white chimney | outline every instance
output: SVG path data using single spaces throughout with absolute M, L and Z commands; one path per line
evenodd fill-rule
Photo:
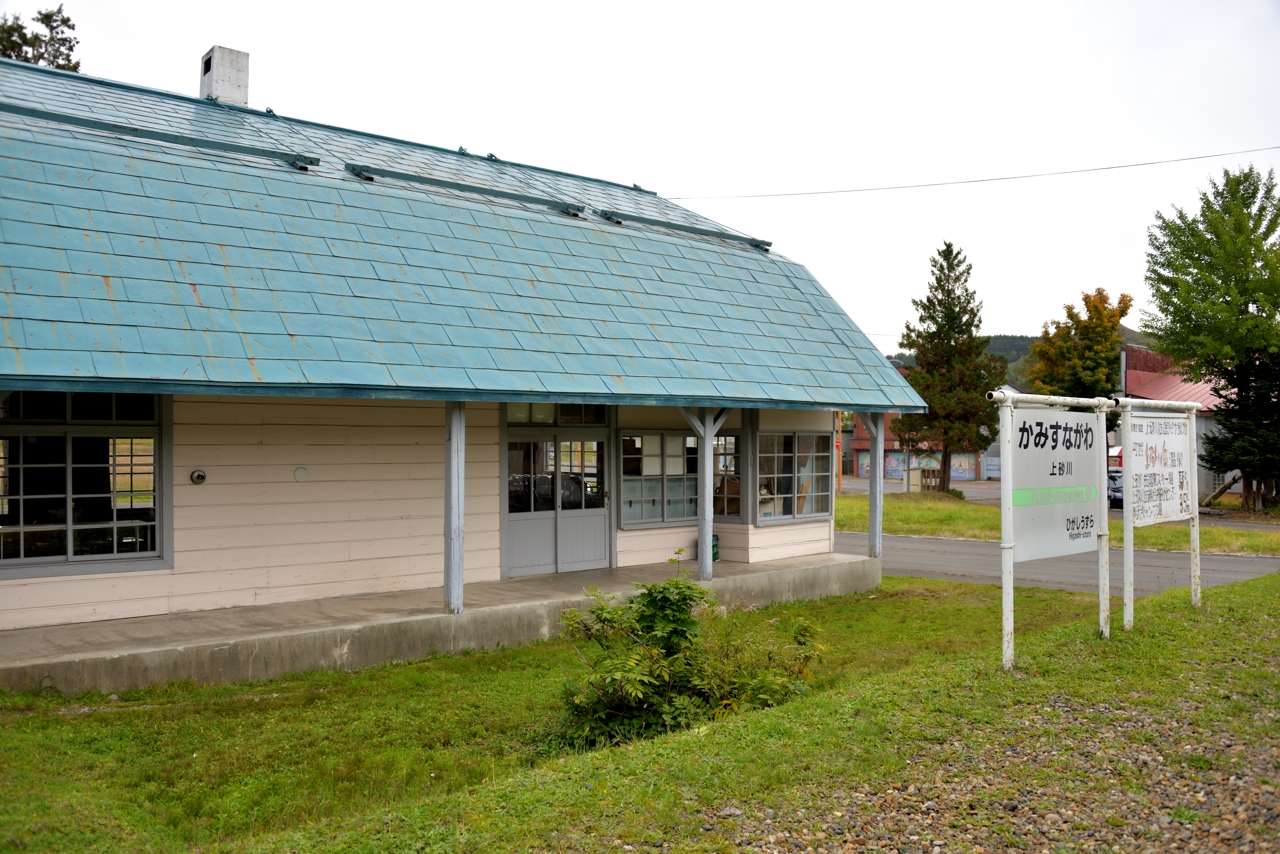
M 247 99 L 249 64 L 249 53 L 214 45 L 201 59 L 200 98 L 214 98 L 220 102 L 242 106 L 247 106 Z

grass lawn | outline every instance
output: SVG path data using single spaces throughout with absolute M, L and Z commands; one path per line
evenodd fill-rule
M 217 687 L 178 686 L 122 693 L 116 702 L 92 693 L 71 700 L 0 692 L 0 852 L 9 838 L 24 843 L 28 850 L 82 850 L 88 847 L 178 851 L 224 843 L 231 850 L 332 819 L 344 822 L 380 809 L 425 808 L 432 822 L 446 821 L 473 790 L 488 790 L 496 781 L 520 779 L 534 768 L 556 768 L 563 753 L 554 738 L 564 673 L 580 667 L 568 644 L 555 641 L 522 648 L 344 672 L 323 672 L 282 680 Z M 820 693 L 879 674 L 890 674 L 999 644 L 999 589 L 891 578 L 877 593 L 769 608 L 745 618 L 759 621 L 803 613 L 824 627 L 825 661 L 818 669 L 815 690 Z M 1020 630 L 1034 632 L 1086 616 L 1096 604 L 1088 595 L 1019 590 Z
M 970 503 L 945 495 L 922 493 L 885 495 L 884 534 L 895 534 L 1000 541 L 1000 508 Z M 1202 523 L 1200 530 L 1201 552 L 1270 555 L 1280 555 L 1280 525 L 1275 531 L 1241 530 L 1213 527 Z M 1189 548 L 1189 525 L 1184 523 L 1135 528 L 1135 548 L 1185 552 Z M 869 500 L 866 496 L 841 495 L 836 498 L 836 530 L 841 531 L 866 532 Z M 1123 545 L 1123 524 L 1112 519 L 1109 524 L 1111 542 L 1114 548 Z
M 1193 612 L 1184 590 L 1138 601 L 1136 630 L 1100 642 L 1093 634 L 1092 596 L 1019 590 L 1018 668 L 1009 674 L 998 669 L 998 588 L 890 578 L 877 593 L 765 609 L 756 620 L 804 610 L 826 625 L 830 652 L 814 693 L 792 703 L 625 747 L 580 754 L 556 754 L 543 737 L 554 718 L 559 665 L 572 666 L 561 643 L 252 685 L 139 691 L 111 703 L 90 694 L 71 701 L 5 694 L 0 725 L 0 844 L 21 850 L 262 851 L 612 851 L 631 850 L 730 851 L 754 840 L 772 851 L 825 846 L 931 851 L 928 840 L 946 838 L 948 851 L 1071 850 L 1066 844 L 1114 839 L 1120 850 L 1165 850 L 1181 833 L 1237 851 L 1252 839 L 1276 848 L 1275 787 L 1280 771 L 1280 574 L 1205 591 L 1205 607 Z

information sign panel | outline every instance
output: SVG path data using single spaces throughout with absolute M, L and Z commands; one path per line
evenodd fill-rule
M 1136 527 L 1191 518 L 1194 507 L 1192 474 L 1189 466 L 1195 464 L 1190 451 L 1190 418 L 1182 413 L 1147 414 L 1134 411 L 1129 417 L 1129 446 L 1124 449 L 1127 479 L 1124 492 L 1125 503 L 1132 502 L 1132 524 Z
M 1013 560 L 1017 562 L 1079 553 L 1095 550 L 1099 528 L 1107 519 L 1099 517 L 1099 486 L 1104 481 L 1098 444 L 1106 439 L 1097 433 L 1097 419 L 1093 412 L 1079 413 L 1039 408 L 1014 408 L 1012 424 L 1012 486 Z

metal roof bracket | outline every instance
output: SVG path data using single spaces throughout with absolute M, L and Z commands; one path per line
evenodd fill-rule
M 595 209 L 595 213 L 603 218 L 616 224 L 621 224 L 625 221 L 641 223 L 670 229 L 687 233 L 744 243 L 765 252 L 772 246 L 771 242 L 743 235 L 703 228 L 606 209 Z
M 0 101 L 0 111 L 29 118 L 120 135 L 201 149 L 246 155 L 281 161 L 299 170 L 306 171 L 307 167 L 319 165 L 319 157 L 292 152 L 285 152 L 242 145 L 141 128 L 79 116 L 48 111 Z
M 345 163 L 344 168 L 355 176 L 367 181 L 373 181 L 375 177 L 380 177 L 505 199 L 542 206 L 572 216 L 578 216 L 586 210 L 583 205 L 552 199 L 516 193 L 479 185 L 475 185 L 384 169 L 362 164 Z

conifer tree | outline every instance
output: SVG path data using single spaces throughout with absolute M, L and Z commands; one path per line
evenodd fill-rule
M 919 316 L 918 324 L 907 323 L 898 345 L 915 353 L 916 365 L 907 372 L 907 379 L 928 405 L 928 413 L 903 415 L 898 429 L 941 451 L 940 490 L 950 490 L 951 457 L 955 453 L 975 453 L 989 446 L 997 433 L 998 409 L 985 399 L 986 393 L 1000 386 L 1007 367 L 1005 356 L 985 353 L 990 338 L 980 335 L 982 305 L 968 285 L 973 267 L 960 250 L 947 241 L 930 261 L 932 276 L 925 299 L 911 301 Z

